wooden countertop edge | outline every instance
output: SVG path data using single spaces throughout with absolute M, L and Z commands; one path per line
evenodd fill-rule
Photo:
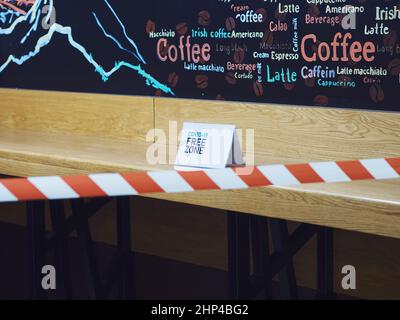
M 224 200 L 215 204 L 209 195 L 214 194 L 220 199 L 224 198 L 231 199 L 233 194 L 239 197 L 244 196 L 242 202 L 246 202 L 247 194 L 239 194 L 244 190 L 224 191 L 203 191 L 187 194 L 149 194 L 144 196 L 151 198 L 202 206 L 222 210 L 229 210 L 265 216 L 315 224 L 391 237 L 400 238 L 400 205 L 389 201 L 379 201 L 363 198 L 318 192 L 291 187 L 266 187 L 251 189 L 253 198 L 255 193 L 260 203 L 265 195 L 266 208 L 249 207 L 245 208 L 236 206 Z M 19 152 L 10 152 L 10 150 L 0 150 L 0 171 L 5 174 L 15 175 L 17 171 L 19 176 L 30 176 L 29 170 L 33 167 L 35 171 L 43 171 L 44 175 L 63 175 L 84 174 L 100 172 L 144 171 L 150 169 L 145 166 L 129 166 L 111 165 L 100 161 L 88 164 L 81 160 L 72 158 L 62 159 L 62 163 L 68 164 L 68 166 L 60 166 L 60 158 L 40 155 L 33 153 L 29 154 L 30 162 L 24 161 L 26 154 Z M 293 213 L 295 204 L 283 204 L 282 207 L 291 209 L 280 209 L 279 204 L 293 196 L 297 198 L 300 213 Z M 365 220 L 368 215 L 380 226 L 373 226 L 369 223 L 358 221 L 357 217 L 361 217 Z M 346 214 L 340 219 L 343 214 L 335 214 L 341 207 Z M 272 207 L 271 202 L 276 202 Z M 98 169 L 93 170 L 94 166 Z M 317 201 L 318 205 L 314 205 Z

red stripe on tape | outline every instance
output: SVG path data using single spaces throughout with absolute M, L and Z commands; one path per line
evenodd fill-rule
M 20 178 L 15 179 L 0 179 L 0 182 L 12 193 L 13 193 L 16 198 L 21 201 L 28 200 L 38 200 L 47 199 L 45 195 L 44 195 L 31 183 L 26 179 Z
M 286 165 L 287 169 L 293 174 L 300 183 L 320 183 L 325 181 L 314 171 L 314 169 L 308 164 L 289 164 L 291 165 Z
M 178 171 L 178 172 L 189 185 L 195 190 L 205 190 L 220 189 L 206 174 L 205 172 L 201 171 Z
M 52 177 L 43 177 L 39 181 L 35 179 L 24 179 L 20 178 L 6 179 L 0 179 L 0 184 L 20 201 L 35 200 L 44 200 L 47 198 L 36 185 L 40 186 L 49 183 L 47 187 L 51 186 L 61 191 L 65 187 L 65 183 L 81 197 L 87 197 L 108 196 L 98 184 L 87 175 L 82 176 Z M 208 170 L 204 171 L 200 170 L 196 171 L 169 171 L 169 173 L 179 174 L 194 190 L 220 190 L 218 186 L 219 182 L 224 183 L 224 188 L 241 188 L 244 186 L 236 182 L 234 178 L 227 174 L 226 169 L 216 169 L 211 176 Z M 124 180 L 120 182 L 126 187 L 126 183 L 130 184 L 138 193 L 142 194 L 155 192 L 159 193 L 166 192 L 160 185 L 173 186 L 178 182 L 174 181 L 168 181 L 164 177 L 156 175 L 152 178 L 151 173 L 141 172 L 119 174 Z M 264 175 L 261 167 L 240 167 L 232 170 L 243 182 L 246 186 L 251 187 L 268 186 L 272 184 L 268 177 Z M 355 160 L 353 161 L 337 161 L 336 163 L 349 178 L 351 180 L 371 180 L 383 178 L 387 175 L 375 177 L 368 171 L 367 166 L 363 166 L 363 161 Z M 309 164 L 285 165 L 291 176 L 295 177 L 301 183 L 324 183 L 323 179 L 314 168 Z M 400 175 L 400 157 L 395 158 L 375 159 L 374 163 L 378 164 L 370 170 L 380 170 L 375 167 L 382 163 L 382 169 L 388 171 L 386 163 L 391 167 Z M 0 202 L 5 202 L 15 200 L 4 190 L 0 190 Z M 118 180 L 111 180 L 110 186 L 115 186 L 117 193 L 125 194 L 124 188 L 118 189 Z M 287 173 L 277 170 L 276 173 L 271 172 L 271 176 L 277 177 L 277 182 L 280 174 L 287 175 Z M 66 198 L 72 195 L 66 190 Z M 345 180 L 340 173 L 340 181 Z M 392 178 L 399 178 L 396 174 Z M 105 182 L 101 180 L 100 185 Z M 175 188 L 171 188 L 173 193 Z M 386 161 L 384 164 L 382 160 Z M 232 182 L 231 186 L 228 184 Z
M 87 176 L 67 176 L 61 178 L 81 197 L 100 197 L 107 196 L 107 194 L 99 187 Z
M 252 187 L 267 186 L 272 184 L 261 172 L 257 167 L 245 167 L 243 168 L 234 168 L 235 173 L 249 186 Z
M 338 161 L 337 164 L 345 173 L 351 180 L 359 180 L 372 179 L 374 178 L 367 170 L 359 161 Z
M 143 172 L 137 172 L 133 173 L 122 173 L 121 176 L 139 193 L 158 193 L 165 192 L 147 173 Z
M 386 160 L 393 169 L 400 175 L 400 158 L 386 158 Z

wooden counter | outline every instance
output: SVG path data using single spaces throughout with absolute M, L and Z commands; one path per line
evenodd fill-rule
M 149 132 L 153 127 L 164 129 L 168 136 L 169 121 L 176 121 L 179 128 L 183 121 L 234 123 L 240 128 L 255 130 L 255 164 L 290 163 L 310 161 L 351 159 L 396 156 L 400 155 L 400 115 L 392 113 L 282 106 L 133 97 L 10 90 L 1 89 L 0 94 L 0 174 L 17 176 L 48 175 L 63 175 L 80 173 L 170 169 L 170 165 L 149 165 L 146 160 L 146 153 L 154 138 Z M 368 181 L 334 184 L 320 184 L 291 187 L 272 187 L 247 190 L 200 192 L 185 194 L 173 194 L 151 195 L 156 198 L 227 210 L 231 210 L 387 236 L 400 238 L 400 180 L 385 181 Z

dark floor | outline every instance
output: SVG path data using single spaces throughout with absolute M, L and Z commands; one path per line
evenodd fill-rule
M 137 295 L 138 299 L 227 299 L 227 273 L 219 270 L 143 254 L 136 254 L 136 273 Z M 9 299 L 24 299 L 28 298 L 27 284 L 28 274 L 26 252 L 26 229 L 15 225 L 0 223 L 0 300 Z M 70 256 L 71 262 L 73 295 L 74 299 L 84 299 L 88 297 L 88 292 L 83 274 L 79 247 L 76 239 L 71 237 L 69 241 Z M 100 269 L 104 270 L 115 252 L 115 247 L 99 243 L 95 243 L 96 252 Z M 307 299 L 312 298 L 314 294 L 313 290 L 299 289 L 300 298 Z M 58 299 L 57 289 L 48 295 L 48 299 Z M 53 259 L 50 253 L 47 263 L 51 264 Z M 111 300 L 115 294 L 111 293 Z
M 136 277 L 138 298 L 143 299 L 221 299 L 226 298 L 227 277 L 225 272 L 217 270 L 143 254 L 136 254 Z M 28 274 L 26 252 L 26 233 L 25 228 L 14 225 L 0 223 L 0 299 L 24 299 L 28 297 L 27 286 Z M 81 266 L 80 250 L 76 239 L 70 238 L 69 243 L 74 297 L 78 299 L 87 297 L 87 292 Z M 96 252 L 100 269 L 104 270 L 115 252 L 115 247 L 99 243 L 95 243 Z M 47 263 L 51 264 L 52 258 L 50 253 Z

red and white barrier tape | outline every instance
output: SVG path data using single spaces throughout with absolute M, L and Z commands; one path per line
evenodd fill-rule
M 110 173 L 60 177 L 60 176 L 19 178 L 11 179 L 0 179 L 0 202 L 65 199 L 132 195 L 152 193 L 172 193 L 191 192 L 201 190 L 215 190 L 242 189 L 265 186 L 288 186 L 311 183 L 323 183 L 346 182 L 357 180 L 375 180 L 400 178 L 400 158 L 382 158 L 350 161 L 326 162 L 315 162 L 303 164 L 277 165 L 268 165 L 240 168 L 231 168 L 184 172 L 180 171 L 161 171 L 130 173 Z

